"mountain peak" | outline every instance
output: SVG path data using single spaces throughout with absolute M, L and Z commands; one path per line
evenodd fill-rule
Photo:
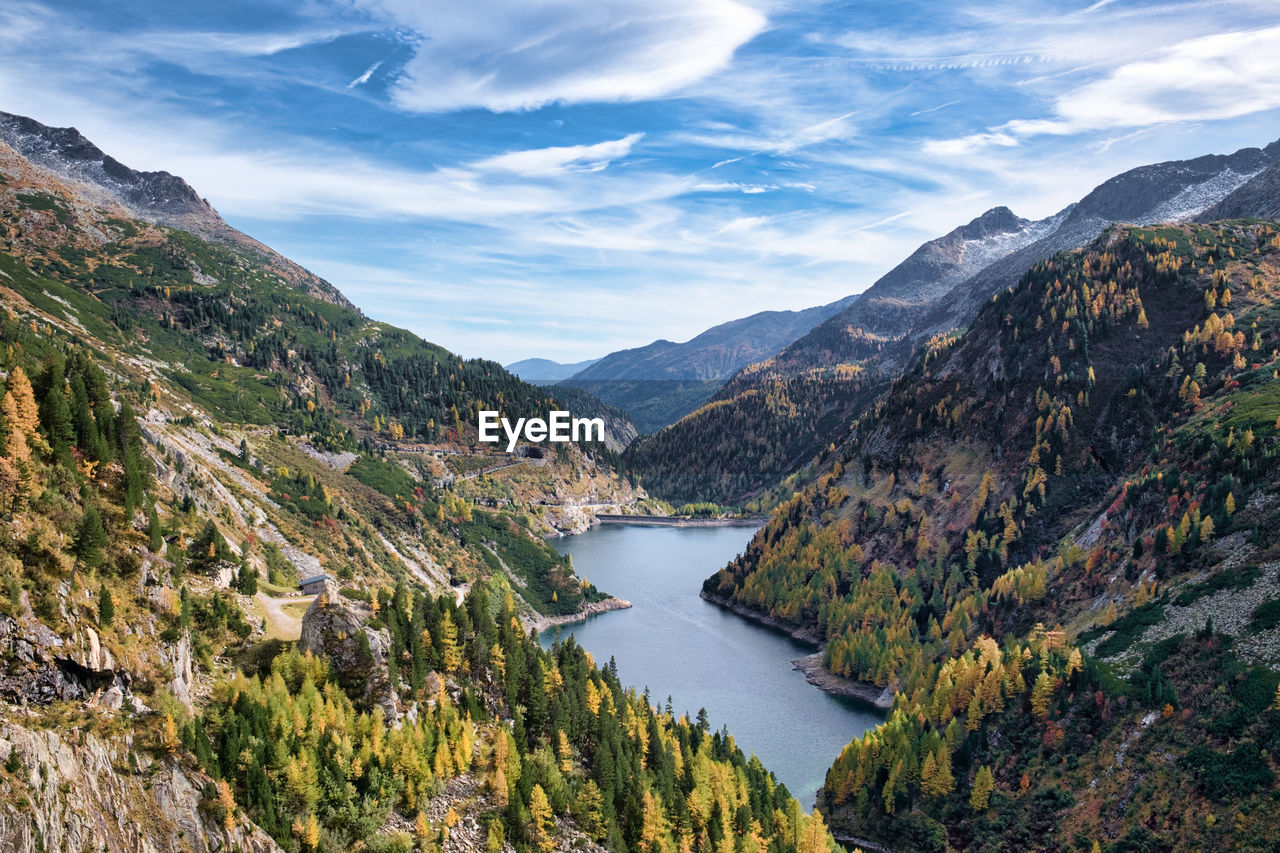
M 14 155 L 32 171 L 36 187 L 73 197 L 95 216 L 105 216 L 113 208 L 143 222 L 187 231 L 210 241 L 241 248 L 265 262 L 290 285 L 324 300 L 356 311 L 355 307 L 333 285 L 226 223 L 215 209 L 184 179 L 165 171 L 137 171 L 107 154 L 74 127 L 54 127 L 25 116 L 0 111 L 0 154 L 7 159 Z M 97 241 L 103 238 L 91 228 L 85 232 Z
M 139 218 L 159 224 L 196 231 L 227 227 L 218 213 L 182 178 L 165 171 L 141 171 L 133 169 L 104 152 L 74 127 L 52 127 L 25 116 L 0 111 L 0 139 L 30 161 L 61 177 L 90 185 L 101 191 Z

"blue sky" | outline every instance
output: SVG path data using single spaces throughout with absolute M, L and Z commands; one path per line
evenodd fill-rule
M 663 337 L 683 341 L 710 325 L 764 309 L 800 309 L 861 291 L 919 244 L 1001 203 L 1030 218 L 1047 216 L 1117 171 L 1154 161 L 1230 151 L 1280 138 L 1280 2 L 1214 2 L 766 2 L 762 0 L 355 0 L 284 2 L 43 2 L 7 0 L 0 7 L 0 108 L 58 125 L 73 125 L 128 165 L 184 175 L 230 222 L 333 281 L 371 316 L 397 323 L 467 356 L 578 360 Z

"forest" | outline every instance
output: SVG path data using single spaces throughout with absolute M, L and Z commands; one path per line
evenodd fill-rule
M 705 582 L 704 592 L 810 631 L 826 641 L 825 662 L 834 673 L 898 689 L 898 705 L 886 725 L 850 745 L 829 773 L 822 802 L 834 827 L 865 838 L 916 838 L 920 848 L 1025 846 L 1021 849 L 1185 849 L 1218 841 L 1256 850 L 1272 827 L 1269 820 L 1238 820 L 1236 832 L 1210 818 L 1218 788 L 1206 772 L 1211 754 L 1240 752 L 1242 779 L 1229 783 L 1245 807 L 1270 789 L 1277 675 L 1234 651 L 1272 623 L 1265 608 L 1227 635 L 1202 616 L 1191 632 L 1155 635 L 1164 615 L 1207 606 L 1213 595 L 1277 583 L 1274 494 L 1280 449 L 1280 321 L 1276 269 L 1280 238 L 1269 224 L 1227 223 L 1213 227 L 1118 228 L 1084 251 L 1057 256 L 1030 269 L 1018 286 L 994 297 L 964 334 L 935 342 L 852 429 L 848 441 L 826 453 L 821 476 L 779 508 L 739 560 Z M 1173 765 L 1133 778 L 1127 773 L 1081 778 L 1105 764 L 1105 750 L 1137 736 L 1172 738 Z M 1097 811 L 1104 796 L 1140 800 L 1143 830 L 1129 816 Z M 1213 685 L 1225 685 L 1233 725 L 1214 724 Z M 1030 827 L 1018 803 L 1026 796 L 1053 819 Z M 1173 790 L 1196 784 L 1194 802 L 1174 805 Z M 1146 707 L 1168 726 L 1149 729 Z M 1222 557 L 1239 552 L 1244 573 Z M 1233 674 L 1225 680 L 1198 656 Z

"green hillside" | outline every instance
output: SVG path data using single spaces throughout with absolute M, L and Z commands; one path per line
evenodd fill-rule
M 707 581 L 703 592 L 824 636 L 826 667 L 838 674 L 898 689 L 891 720 L 846 749 L 829 772 L 821 804 L 837 832 L 925 849 L 1114 849 L 1265 849 L 1275 832 L 1271 807 L 1276 709 L 1276 621 L 1270 617 L 1280 569 L 1274 539 L 1280 427 L 1280 240 L 1272 223 L 1231 222 L 1210 226 L 1112 229 L 1088 249 L 1043 261 L 986 306 L 963 336 L 936 341 L 820 463 L 821 477 L 776 512 L 738 561 Z

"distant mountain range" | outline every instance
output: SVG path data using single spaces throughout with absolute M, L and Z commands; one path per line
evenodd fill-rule
M 919 248 L 868 288 L 783 348 L 775 357 L 745 367 L 711 396 L 705 410 L 694 411 L 660 433 L 640 439 L 628 452 L 626 460 L 654 492 L 673 500 L 743 501 L 776 483 L 810 458 L 831 439 L 814 423 L 847 423 L 870 398 L 869 389 L 890 380 L 930 338 L 962 329 L 992 295 L 1014 285 L 1029 267 L 1062 251 L 1087 245 L 1112 223 L 1146 224 L 1219 218 L 1275 216 L 1280 208 L 1280 143 L 1260 148 L 1244 148 L 1230 155 L 1213 155 L 1134 168 L 1106 181 L 1078 201 L 1046 219 L 1031 222 L 1000 206 Z M 758 433 L 777 437 L 767 447 L 748 452 L 749 435 L 738 441 L 723 436 L 723 423 L 736 419 L 753 423 Z M 835 370 L 840 364 L 858 367 L 856 379 L 845 369 Z M 687 449 L 704 448 L 693 463 Z
M 641 432 L 651 432 L 671 424 L 706 401 L 723 382 L 741 368 L 772 356 L 825 319 L 847 307 L 856 298 L 851 296 L 832 303 L 799 311 L 766 311 L 718 325 L 681 344 L 661 339 L 642 347 L 613 352 L 599 359 L 568 365 L 534 357 L 508 365 L 507 369 L 529 381 L 556 380 L 588 392 L 628 412 Z
M 575 374 L 599 361 L 599 359 L 593 359 L 572 363 L 564 363 L 542 358 L 528 358 L 504 366 L 508 371 L 528 382 L 538 383 L 555 382 L 570 378 Z
M 862 292 L 825 305 L 799 311 L 768 311 L 715 326 L 684 343 L 661 340 L 572 365 L 532 357 L 507 367 L 529 381 L 568 383 L 628 412 L 641 432 L 649 434 L 672 424 L 710 400 L 722 400 L 772 376 L 794 377 L 814 368 L 862 362 L 873 356 L 887 367 L 902 366 L 922 340 L 964 325 L 990 295 L 1013 284 L 1029 266 L 1060 251 L 1085 245 L 1113 222 L 1143 224 L 1190 219 L 1202 213 L 1210 217 L 1276 215 L 1276 186 L 1280 185 L 1279 142 L 1263 148 L 1245 148 L 1231 155 L 1214 155 L 1137 167 L 1102 183 L 1079 201 L 1042 220 L 1027 220 L 1001 205 L 923 245 Z M 767 370 L 751 370 L 746 380 L 724 384 L 740 370 L 763 362 Z

